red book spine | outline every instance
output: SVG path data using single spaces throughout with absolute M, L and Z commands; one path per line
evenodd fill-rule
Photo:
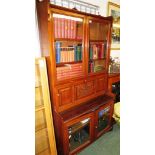
M 102 45 L 101 52 L 102 54 L 101 53 L 101 58 L 104 58 L 104 43 Z
M 65 19 L 63 17 L 61 20 L 61 34 L 62 32 L 61 37 L 64 38 L 65 38 L 65 22 L 64 24 Z
M 102 54 L 101 51 L 102 45 L 100 44 L 98 44 L 98 58 L 102 58 Z
M 70 26 L 71 24 L 70 28 L 71 26 L 70 33 L 70 38 L 74 39 L 73 38 L 73 34 L 74 28 L 74 20 L 70 20 Z
M 61 18 L 58 18 L 58 22 L 57 20 L 58 24 L 57 26 L 58 26 L 57 30 L 58 28 L 57 33 L 57 37 L 60 38 L 61 38 Z
M 58 18 L 55 17 L 54 20 L 54 33 L 56 39 L 58 36 Z
M 68 38 L 68 19 L 64 19 L 64 26 L 65 28 L 64 33 L 64 37 L 67 38 Z
M 76 21 L 73 21 L 73 37 L 75 40 L 76 36 L 76 29 L 77 31 L 76 26 Z
M 68 25 L 67 23 L 68 27 L 68 38 L 71 38 L 71 21 L 72 20 L 68 19 Z

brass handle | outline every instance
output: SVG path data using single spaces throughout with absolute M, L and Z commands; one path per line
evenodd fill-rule
M 57 96 L 60 96 L 60 94 L 57 94 Z
M 99 127 L 95 126 L 96 129 Z

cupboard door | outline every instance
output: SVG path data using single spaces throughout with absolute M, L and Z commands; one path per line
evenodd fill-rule
M 88 54 L 88 74 L 106 73 L 106 66 L 108 54 L 107 48 L 108 46 L 108 38 L 110 30 L 110 24 L 107 22 L 95 19 L 96 18 L 91 18 L 93 19 L 89 19 L 88 28 L 89 26 L 89 31 L 88 36 L 89 40 L 88 45 L 89 43 Z
M 104 92 L 106 89 L 107 77 L 105 76 L 101 76 L 103 77 L 98 77 L 96 81 L 96 93 L 101 93 L 99 92 L 103 93 L 104 93 Z
M 67 148 L 66 150 L 66 154 L 73 154 L 83 147 L 87 145 L 92 141 L 93 135 L 93 128 L 94 124 L 93 117 L 93 112 L 82 117 L 72 120 L 65 124 L 66 134 L 65 132 L 66 138 L 65 140 L 64 138 L 64 143 L 67 144 L 63 147 Z
M 85 20 L 83 15 L 77 15 L 79 14 L 72 16 L 71 14 L 67 14 L 64 12 L 59 13 L 61 12 L 58 10 L 56 10 L 50 14 L 52 14 L 52 19 L 51 27 L 53 27 L 53 34 L 52 34 L 54 41 L 53 47 L 54 61 L 56 69 L 56 78 L 57 82 L 70 79 L 75 78 L 83 77 L 85 74 L 85 70 L 84 65 L 85 67 L 84 61 L 85 57 L 84 50 L 84 32 L 85 34 L 84 26 Z
M 75 86 L 75 100 L 78 100 L 86 97 L 90 97 L 89 96 L 94 94 L 95 92 L 95 80 L 91 80 L 87 81 L 86 80 L 76 85 Z
M 102 107 L 96 111 L 96 120 L 95 124 L 96 123 L 95 127 L 96 131 L 96 137 L 97 137 L 99 136 L 107 130 L 108 130 L 111 124 L 112 110 L 112 104 L 108 104 L 108 105 Z
M 73 102 L 73 89 L 72 85 L 67 85 L 63 86 L 59 88 L 58 87 L 56 92 L 57 92 L 56 96 L 57 94 L 57 99 L 58 107 L 60 110 L 60 111 L 67 107 L 67 106 L 72 104 Z

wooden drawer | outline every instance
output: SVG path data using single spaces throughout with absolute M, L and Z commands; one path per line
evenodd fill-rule
M 86 81 L 88 80 L 81 81 L 80 83 L 79 83 L 75 85 L 75 100 L 78 100 L 89 96 L 94 94 L 95 92 L 95 80 L 93 79 L 91 80 Z
M 99 92 L 104 93 L 105 89 L 106 91 L 107 83 L 107 77 L 105 76 L 99 76 L 101 77 L 97 77 L 96 82 L 96 93 L 101 93 Z

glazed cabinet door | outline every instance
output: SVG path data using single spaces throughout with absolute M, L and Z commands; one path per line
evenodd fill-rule
M 53 44 L 51 44 L 52 55 L 52 59 L 54 67 L 54 72 L 56 75 L 56 82 L 61 82 L 65 80 L 66 81 L 75 78 L 84 77 L 85 75 L 85 66 L 84 62 L 85 56 L 84 48 L 85 28 L 84 24 L 85 18 L 83 15 L 75 14 L 61 10 L 53 9 L 51 11 L 51 21 L 50 25 L 51 31 L 51 39 L 53 42 Z
M 64 143 L 65 155 L 72 154 L 73 154 L 89 144 L 93 139 L 93 126 L 94 128 L 93 112 L 82 117 L 72 120 L 65 124 L 65 134 Z
M 108 59 L 108 49 L 110 33 L 110 23 L 106 21 L 100 20 L 98 20 L 94 18 L 90 18 L 89 20 L 88 18 L 88 44 L 89 48 L 87 49 L 88 51 L 88 73 L 89 75 L 93 74 L 102 73 L 106 73 L 107 71 L 107 64 L 106 66 Z
M 55 93 L 56 99 L 56 105 L 59 111 L 65 110 L 67 108 L 72 105 L 74 101 L 74 97 L 73 95 L 74 89 L 72 85 L 63 85 L 61 86 L 59 88 L 59 85 L 56 89 L 56 95 Z
M 95 134 L 96 138 L 98 137 L 105 132 L 111 128 L 111 120 L 113 109 L 112 105 L 113 107 L 112 101 L 110 104 L 103 106 L 97 110 L 95 116 L 96 114 L 95 121 L 96 119 L 95 124 Z

